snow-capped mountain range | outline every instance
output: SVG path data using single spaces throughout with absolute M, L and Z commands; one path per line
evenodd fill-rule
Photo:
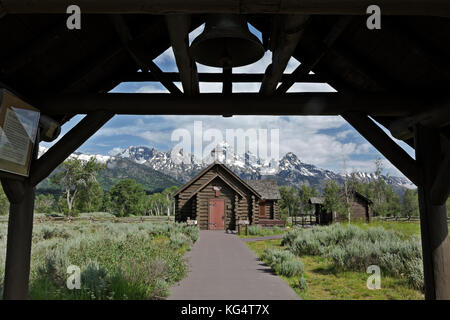
M 74 153 L 71 157 L 87 160 L 93 156 L 100 162 L 106 163 L 108 168 L 113 168 L 115 160 L 126 159 L 141 165 L 147 166 L 154 170 L 161 172 L 183 183 L 188 181 L 199 172 L 214 161 L 218 161 L 225 164 L 234 172 L 244 179 L 264 179 L 269 178 L 277 180 L 279 185 L 290 185 L 298 187 L 303 184 L 315 186 L 321 189 L 329 178 L 342 184 L 351 174 L 336 173 L 329 170 L 319 168 L 315 165 L 304 163 L 292 152 L 286 153 L 278 162 L 263 160 L 248 151 L 242 155 L 236 154 L 228 144 L 222 143 L 215 147 L 208 155 L 201 160 L 181 150 L 170 150 L 166 152 L 143 146 L 132 146 L 111 156 Z M 382 176 L 386 182 L 400 192 L 406 188 L 416 188 L 406 177 Z M 354 176 L 361 181 L 368 182 L 376 178 L 375 173 L 353 172 Z M 39 154 L 43 153 L 45 149 L 41 147 Z

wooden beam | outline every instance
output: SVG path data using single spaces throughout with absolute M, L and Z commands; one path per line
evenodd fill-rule
M 349 48 L 342 45 L 336 45 L 329 49 L 329 60 L 341 59 L 346 66 L 345 70 L 349 69 L 350 72 L 359 73 L 367 87 L 371 88 L 372 91 L 387 91 L 391 89 L 397 91 L 406 91 L 400 86 L 403 84 L 394 81 L 389 77 L 389 73 L 380 71 L 380 67 L 371 65 L 366 59 Z
M 446 202 L 450 194 L 450 149 L 449 147 L 443 160 L 440 164 L 437 174 L 431 189 L 431 200 L 434 205 L 445 205 Z
M 232 68 L 223 68 L 223 76 L 222 93 L 225 95 L 231 95 L 232 93 L 232 72 Z
M 62 93 L 78 92 L 83 91 L 78 89 L 81 84 L 95 74 L 103 74 L 102 69 L 113 60 L 121 58 L 121 56 L 129 56 L 128 52 L 120 42 L 114 42 L 109 44 L 109 46 L 95 58 L 91 58 L 87 63 L 83 61 L 81 65 L 76 68 L 72 78 L 76 79 L 62 86 L 57 84 L 56 87 L 61 87 Z M 145 41 L 150 35 L 154 34 L 156 28 L 160 25 L 163 20 L 163 18 L 152 16 L 149 24 L 135 36 L 133 42 Z M 158 45 L 158 48 L 163 52 L 168 46 L 168 41 L 167 44 Z M 110 82 L 106 85 L 109 86 L 114 87 Z M 126 72 L 131 72 L 131 70 L 127 70 Z M 154 58 L 154 53 L 151 54 Z M 58 83 L 61 83 L 60 79 Z
M 192 58 L 189 51 L 189 34 L 191 22 L 191 19 L 189 15 L 181 15 L 177 14 L 175 15 L 167 15 L 166 20 L 173 51 L 183 87 L 184 94 L 191 96 L 199 93 L 199 86 L 196 63 Z
M 111 15 L 110 17 L 116 29 L 118 35 L 122 43 L 133 59 L 142 71 L 146 73 L 149 69 L 153 74 L 170 93 L 175 94 L 182 94 L 181 90 L 173 84 L 173 82 L 169 81 L 163 77 L 163 73 L 162 71 L 145 52 L 140 49 L 139 43 L 133 42 L 133 38 L 130 32 L 124 19 L 121 15 Z
M 398 119 L 390 123 L 389 129 L 392 135 L 398 139 L 405 140 L 412 138 L 414 135 L 414 127 L 416 124 L 420 124 L 424 126 L 438 128 L 444 127 L 450 124 L 450 104 L 444 100 L 444 101 L 431 105 L 427 111 L 416 114 L 409 117 Z
M 290 59 L 296 48 L 299 40 L 304 30 L 305 26 L 309 20 L 309 16 L 295 15 L 290 14 L 279 17 L 281 19 L 277 19 L 274 21 L 282 21 L 281 26 L 276 33 L 272 37 L 271 41 L 276 42 L 272 56 L 272 63 L 266 68 L 265 75 L 260 88 L 260 93 L 267 96 L 272 95 L 275 91 Z
M 7 13 L 65 13 L 68 6 L 74 4 L 80 6 L 83 13 L 138 13 L 161 14 L 186 13 L 225 13 L 246 14 L 250 13 L 279 14 L 321 14 L 344 15 L 366 15 L 366 8 L 373 4 L 373 0 L 356 0 L 352 1 L 338 0 L 267 0 L 262 2 L 258 0 L 245 0 L 241 1 L 229 0 L 218 1 L 214 0 L 193 0 L 189 1 L 171 0 L 160 1 L 156 0 L 44 0 L 37 1 L 21 0 L 0 0 L 0 4 Z M 450 10 L 447 0 L 412 0 L 405 2 L 405 0 L 378 0 L 376 4 L 381 7 L 383 15 L 407 15 L 430 16 L 450 16 Z
M 237 93 L 226 96 L 214 93 L 201 94 L 195 97 L 175 96 L 168 94 L 152 93 L 144 94 L 109 93 L 105 94 L 78 94 L 58 95 L 42 100 L 39 104 L 40 109 L 49 116 L 63 114 L 83 114 L 100 110 L 106 110 L 114 114 L 183 115 L 322 115 L 339 115 L 346 112 L 358 111 L 373 116 L 407 116 L 421 109 L 423 105 L 423 99 L 410 95 L 374 94 L 363 94 L 357 95 L 334 93 L 291 93 L 280 96 L 267 98 L 257 93 Z
M 0 2 L 0 19 L 4 17 L 4 15 L 5 17 L 7 13 L 6 11 L 2 6 Z
M 400 139 L 396 136 L 395 136 L 391 130 L 391 123 L 399 119 L 395 117 L 374 117 L 373 119 L 380 124 L 386 128 L 389 129 L 392 136 L 397 139 L 402 140 L 412 148 L 414 149 L 414 138 L 404 139 Z
M 312 70 L 321 60 L 323 58 L 345 30 L 352 20 L 352 18 L 347 16 L 339 19 L 337 23 L 333 26 L 325 38 L 322 43 L 322 47 L 318 53 L 310 60 L 302 61 L 300 67 L 299 65 L 293 73 L 292 73 L 294 77 L 302 77 L 310 73 Z M 279 95 L 286 93 L 289 89 L 295 82 L 291 79 L 281 83 L 281 84 L 276 90 L 276 94 Z
M 394 21 L 387 19 L 383 23 L 383 28 L 387 27 L 391 35 L 399 39 L 405 40 L 411 48 L 411 52 L 419 56 L 427 62 L 435 71 L 444 75 L 448 79 L 450 79 L 450 64 L 446 56 L 439 55 L 440 50 L 436 50 L 432 45 L 430 49 L 430 43 L 422 43 L 418 36 L 416 32 L 413 32 L 407 28 L 402 24 L 397 23 Z M 429 42 L 427 40 L 423 39 L 425 42 Z
M 62 39 L 68 30 L 64 18 L 61 18 L 58 24 L 52 26 L 40 36 L 33 39 L 27 46 L 27 50 L 20 50 L 19 52 L 15 52 L 11 57 L 7 58 L 8 63 L 3 68 L 2 73 L 8 76 L 13 74 L 28 64 L 40 59 L 44 55 Z
M 366 115 L 359 113 L 345 113 L 341 116 L 352 126 L 370 143 L 381 153 L 412 182 L 418 186 L 419 180 L 417 166 L 414 159 L 396 143 L 372 120 Z
M 159 82 L 172 94 L 177 95 L 181 95 L 182 91 L 171 81 L 170 81 L 164 77 L 164 73 L 153 61 L 146 57 L 146 55 L 142 52 L 141 54 L 137 53 L 137 55 L 138 55 L 144 59 L 145 60 L 140 60 L 142 64 L 143 68 L 148 70 L 158 78 Z
M 157 77 L 150 72 L 135 72 L 124 74 L 114 80 L 120 82 L 153 82 L 158 81 Z M 250 83 L 261 82 L 265 75 L 261 73 L 248 74 L 242 73 L 231 73 L 231 81 L 233 82 Z M 282 81 L 286 81 L 291 78 L 295 82 L 320 83 L 326 82 L 325 78 L 319 76 L 315 74 L 308 74 L 300 77 L 296 77 L 291 74 L 283 74 L 281 80 Z M 219 83 L 223 81 L 223 73 L 198 73 L 198 78 L 199 82 L 215 82 Z M 180 82 L 181 80 L 180 74 L 176 72 L 164 72 L 163 77 L 172 82 Z
M 88 114 L 74 127 L 37 160 L 32 163 L 30 171 L 30 185 L 35 186 L 44 179 L 71 154 L 77 150 L 81 145 L 108 121 L 115 115 L 112 113 L 99 110 Z
M 419 124 L 415 128 L 415 146 L 417 162 L 419 166 L 420 180 L 418 187 L 420 213 L 422 246 L 424 267 L 425 293 L 425 298 L 428 300 L 441 299 L 446 300 L 450 300 L 450 243 L 448 237 L 447 212 L 445 204 L 441 205 L 433 205 L 431 198 L 432 183 L 437 175 L 440 162 L 441 147 L 439 130 L 425 127 Z
M 5 179 L 20 181 L 24 181 L 26 178 L 26 177 L 15 174 L 9 173 L 4 171 L 0 171 L 0 178 Z

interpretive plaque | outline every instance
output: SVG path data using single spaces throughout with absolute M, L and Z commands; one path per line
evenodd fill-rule
M 33 107 L 8 91 L 4 89 L 0 89 L 0 170 L 24 176 L 28 176 L 32 153 L 38 127 L 40 114 L 39 110 Z

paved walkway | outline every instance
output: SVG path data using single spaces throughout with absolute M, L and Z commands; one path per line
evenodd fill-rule
M 299 299 L 298 295 L 291 289 L 287 283 L 273 273 L 271 269 L 258 260 L 257 256 L 234 234 L 228 234 L 222 231 L 200 231 L 200 238 L 194 245 L 191 251 L 187 253 L 189 269 L 188 275 L 177 285 L 171 288 L 172 295 L 168 299 L 177 300 L 225 300 L 229 299 L 236 300 L 275 300 L 279 299 L 288 300 Z

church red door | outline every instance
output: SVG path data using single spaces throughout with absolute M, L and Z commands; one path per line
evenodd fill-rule
M 224 228 L 224 214 L 225 216 L 224 207 L 224 199 L 210 199 L 209 202 L 209 229 L 212 230 L 223 230 Z

